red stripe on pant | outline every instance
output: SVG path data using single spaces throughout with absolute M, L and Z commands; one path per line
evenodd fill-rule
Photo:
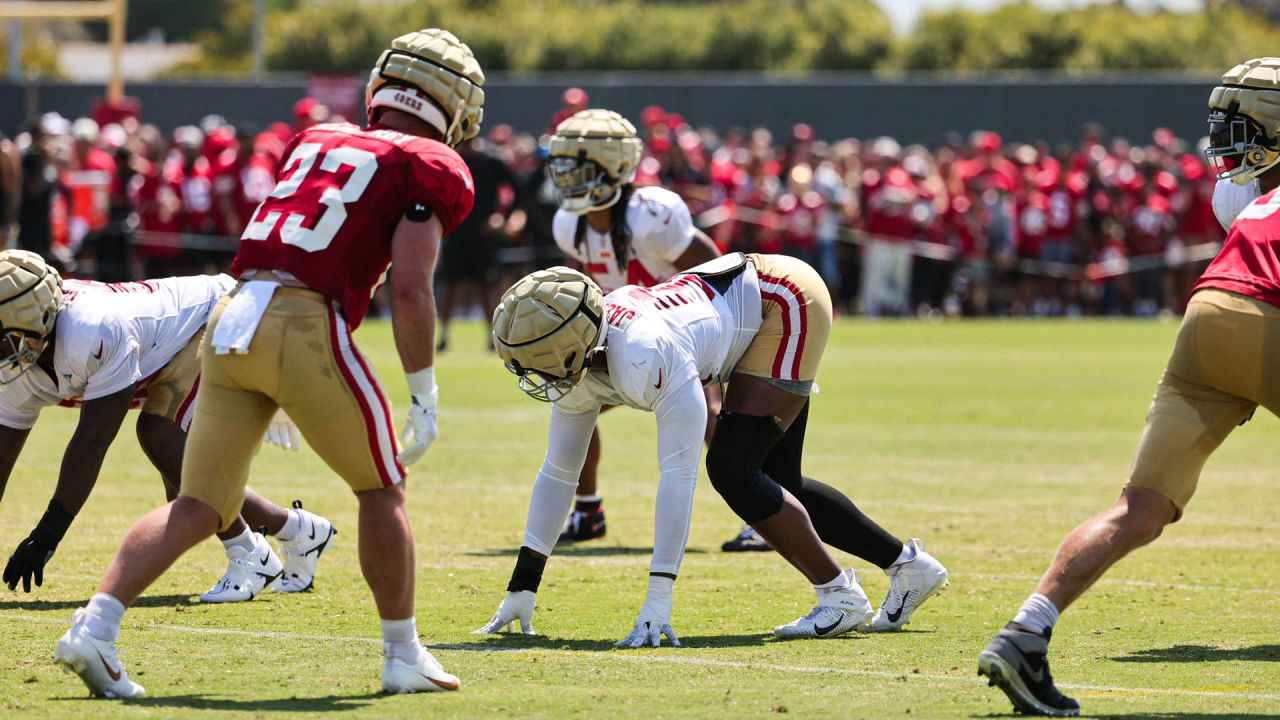
M 193 418 L 192 410 L 194 406 L 194 402 L 197 396 L 200 382 L 200 377 L 198 374 L 190 391 L 180 406 L 175 418 L 175 422 L 183 432 L 188 432 Z
M 340 320 L 335 312 L 330 308 L 330 333 L 334 356 L 337 365 L 354 395 L 365 421 L 369 444 L 375 467 L 385 488 L 396 484 L 397 480 L 385 465 L 378 439 L 374 412 L 370 406 L 351 369 L 343 358 L 337 324 Z
M 777 278 L 761 273 L 760 278 L 763 282 L 781 286 L 792 294 L 785 302 L 783 294 L 762 289 L 762 297 L 770 299 L 779 304 L 783 309 L 783 325 L 785 338 L 775 358 L 773 369 L 774 375 L 782 379 L 797 380 L 807 332 L 807 319 L 805 311 L 806 300 L 803 294 L 795 284 L 783 278 Z M 795 354 L 790 370 L 789 376 L 783 374 L 782 365 L 791 334 L 791 324 L 790 317 L 792 309 L 797 312 L 799 319 L 799 329 Z

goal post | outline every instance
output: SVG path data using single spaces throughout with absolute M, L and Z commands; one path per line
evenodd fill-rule
M 124 86 L 122 62 L 127 0 L 51 0 L 43 3 L 32 0 L 7 0 L 0 3 L 0 20 L 51 20 L 72 19 L 106 21 L 109 27 L 108 35 L 111 59 L 111 66 L 106 98 L 109 103 L 120 103 L 124 96 Z

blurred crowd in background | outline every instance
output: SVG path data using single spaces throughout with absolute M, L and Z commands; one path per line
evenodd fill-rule
M 651 105 L 633 120 L 646 144 L 636 183 L 664 185 L 686 198 L 697 224 L 724 249 L 797 255 L 818 269 L 831 288 L 838 312 L 883 316 L 1078 315 L 1154 314 L 1181 311 L 1192 283 L 1223 237 L 1212 210 L 1213 181 L 1197 148 L 1164 129 L 1138 142 L 1106 137 L 1102 128 L 1084 128 L 1078 144 L 1006 143 L 994 131 L 951 136 L 933 146 L 903 145 L 891 138 L 823 140 L 806 123 L 780 136 L 763 129 L 692 127 L 679 113 Z M 111 282 L 226 269 L 241 231 L 274 185 L 274 174 L 290 136 L 312 123 L 340 120 L 311 99 L 298 101 L 292 120 L 261 129 L 210 116 L 168 134 L 128 116 L 102 125 L 89 118 L 70 120 L 53 112 L 0 145 L 0 241 L 42 253 L 70 275 Z M 473 172 L 478 200 L 470 220 L 445 241 L 440 268 L 444 317 L 468 307 L 488 309 L 508 282 L 532 269 L 566 262 L 550 236 L 556 201 L 543 171 L 545 139 L 496 123 L 460 150 Z M 546 130 L 589 102 L 585 91 L 570 87 Z

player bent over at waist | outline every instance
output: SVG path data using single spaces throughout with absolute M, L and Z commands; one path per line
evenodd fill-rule
M 922 602 L 946 583 L 946 570 L 914 540 L 905 544 L 868 519 L 837 489 L 801 475 L 800 464 L 808 413 L 808 395 L 830 330 L 832 306 L 821 278 L 803 262 L 782 256 L 733 254 L 694 268 L 650 289 L 627 285 L 603 297 L 590 278 L 564 267 L 528 275 L 509 290 L 494 315 L 495 348 L 527 394 L 553 403 L 547 455 L 535 481 L 523 545 L 504 600 L 490 622 L 476 632 L 496 632 L 517 621 L 530 633 L 537 588 L 560 525 L 569 511 L 592 429 L 601 405 L 625 405 L 656 413 L 658 425 L 659 482 L 649 589 L 634 626 L 618 646 L 660 645 L 662 635 L 678 645 L 671 623 L 673 587 L 685 549 L 706 413 L 702 384 L 727 381 L 722 413 L 708 451 L 707 466 L 712 484 L 733 510 L 811 582 L 819 599 L 812 613 L 774 630 L 779 637 L 835 637 L 861 626 L 874 630 L 900 629 Z M 880 613 L 874 613 L 852 570 L 841 570 L 823 546 L 824 542 L 873 562 L 891 576 L 891 586 Z
M 80 408 L 80 419 L 65 452 L 53 498 L 33 532 L 16 548 L 4 568 L 3 582 L 13 591 L 20 582 L 25 593 L 43 584 L 45 568 L 95 485 L 106 450 L 114 440 L 130 407 L 141 407 L 136 427 L 139 444 L 161 475 L 168 499 L 176 497 L 188 428 L 199 383 L 201 338 L 211 310 L 235 282 L 228 275 L 184 277 L 118 284 L 65 280 L 37 254 L 17 250 L 0 252 L 0 341 L 6 360 L 0 372 L 0 494 L 5 487 L 28 436 L 43 408 L 56 405 Z M 323 518 L 300 509 L 286 510 L 247 490 L 242 515 L 220 536 L 230 560 L 226 573 L 200 600 L 207 602 L 249 601 L 269 585 L 276 591 L 291 592 L 309 589 L 318 557 L 329 544 L 333 526 Z M 263 537 L 250 529 L 260 529 L 282 541 L 283 562 Z M 318 541 L 303 537 L 304 530 L 318 530 Z M 282 415 L 279 425 L 290 424 Z

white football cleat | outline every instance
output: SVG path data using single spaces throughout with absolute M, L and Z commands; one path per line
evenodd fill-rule
M 917 553 L 913 559 L 885 570 L 890 579 L 890 586 L 882 604 L 872 621 L 859 629 L 866 632 L 883 632 L 897 630 L 908 624 L 911 615 L 923 602 L 948 584 L 948 573 L 944 566 L 925 550 L 922 542 L 915 538 L 908 540 L 908 546 L 913 547 Z
M 333 537 L 337 532 L 329 520 L 316 514 L 303 510 L 301 501 L 294 501 L 293 507 L 301 519 L 301 529 L 290 541 L 281 541 L 280 552 L 283 568 L 281 575 L 270 585 L 273 592 L 302 592 L 312 588 L 317 564 L 320 557 L 332 544 Z
M 90 634 L 82 619 L 83 610 L 78 610 L 73 616 L 73 626 L 61 637 L 53 658 L 55 663 L 62 666 L 64 671 L 76 673 L 89 689 L 92 696 L 111 698 L 139 698 L 145 695 L 145 688 L 130 680 L 117 655 L 114 641 L 99 639 Z
M 794 621 L 775 628 L 775 635 L 781 638 L 831 638 L 847 633 L 870 619 L 873 614 L 873 609 L 865 593 L 859 585 L 856 573 L 851 569 L 844 572 L 850 583 L 848 587 L 823 593 L 813 611 Z
M 253 533 L 254 551 L 248 551 L 238 546 L 230 548 L 227 552 L 230 561 L 224 576 L 199 598 L 201 602 L 214 603 L 244 602 L 254 599 L 265 587 L 280 576 L 284 565 L 261 534 Z
M 459 687 L 459 678 L 445 671 L 442 666 L 424 647 L 421 656 L 417 663 L 411 664 L 397 657 L 386 656 L 382 676 L 382 687 L 385 692 L 395 694 L 427 692 L 456 691 Z

